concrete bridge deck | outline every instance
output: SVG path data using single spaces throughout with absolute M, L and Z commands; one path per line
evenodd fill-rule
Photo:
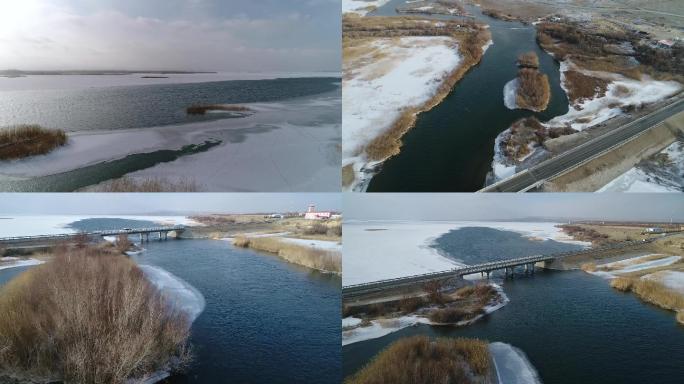
M 597 254 L 603 252 L 630 248 L 640 246 L 654 241 L 657 239 L 646 239 L 646 240 L 622 242 L 610 244 L 606 246 L 570 252 L 565 252 L 546 255 L 536 255 L 510 259 L 497 260 L 450 270 L 396 278 L 346 286 L 342 288 L 343 299 L 348 299 L 382 291 L 387 289 L 391 289 L 423 284 L 428 282 L 460 278 L 466 275 L 478 273 L 488 274 L 497 270 L 503 270 L 512 272 L 515 267 L 524 266 L 526 270 L 533 273 L 535 264 L 539 262 L 551 262 L 572 256 Z
M 186 228 L 184 225 L 175 225 L 173 226 L 166 226 L 139 228 L 127 228 L 112 230 L 93 231 L 61 234 L 40 235 L 28 236 L 6 237 L 0 237 L 0 246 L 12 246 L 53 244 L 64 242 L 76 241 L 85 236 L 91 239 L 95 239 L 99 237 L 124 235 L 139 235 L 142 242 L 146 239 L 149 241 L 149 234 L 159 233 L 159 239 L 166 239 L 169 232 L 175 231 L 177 233 L 183 232 Z

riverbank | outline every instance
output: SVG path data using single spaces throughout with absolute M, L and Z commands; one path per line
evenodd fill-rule
M 675 311 L 677 322 L 684 323 L 684 259 L 681 251 L 684 244 L 684 236 L 679 234 L 658 239 L 639 252 L 627 252 L 615 255 L 609 255 L 598 258 L 586 257 L 582 260 L 575 260 L 576 263 L 581 263 L 581 269 L 590 274 L 604 278 L 610 281 L 611 287 L 624 292 L 632 292 L 642 300 L 668 310 Z M 600 246 L 611 242 L 643 239 L 653 236 L 644 233 L 648 224 L 636 225 L 623 224 L 605 225 L 580 224 L 578 225 L 563 225 L 563 230 L 575 238 L 590 241 L 594 244 Z
M 362 17 L 346 15 L 343 19 L 343 144 L 342 155 L 343 189 L 363 191 L 374 174 L 374 169 L 388 158 L 400 152 L 401 138 L 414 124 L 417 114 L 429 110 L 442 101 L 470 68 L 478 63 L 487 47 L 491 44 L 491 35 L 484 25 L 470 21 L 441 20 L 413 17 Z

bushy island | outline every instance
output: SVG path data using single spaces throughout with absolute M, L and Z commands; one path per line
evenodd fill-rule
M 517 64 L 519 68 L 517 78 L 507 84 L 504 89 L 506 106 L 511 109 L 526 109 L 537 112 L 543 111 L 547 108 L 551 95 L 549 80 L 547 75 L 539 72 L 539 60 L 535 52 L 529 52 L 519 55 Z
M 349 303 L 342 306 L 343 317 L 353 317 L 361 319 L 360 328 L 372 325 L 373 320 L 381 320 L 397 318 L 404 316 L 417 316 L 426 320 L 433 325 L 466 325 L 486 314 L 489 307 L 495 307 L 505 304 L 506 298 L 492 285 L 483 283 L 471 284 L 459 288 L 447 287 L 436 281 L 424 284 L 423 291 L 397 299 L 392 299 L 383 301 L 372 300 L 368 303 Z
M 12 160 L 19 159 L 31 156 L 46 154 L 59 147 L 67 144 L 68 139 L 66 134 L 63 130 L 51 129 L 47 129 L 38 125 L 18 125 L 8 127 L 0 128 L 0 161 L 5 160 Z
M 487 342 L 476 339 L 454 338 L 443 338 L 431 339 L 426 336 L 414 336 L 396 341 L 380 353 L 366 366 L 360 371 L 345 381 L 346 384 L 382 384 L 386 383 L 401 384 L 421 384 L 448 383 L 471 384 L 492 382 L 489 378 L 492 374 L 492 358 L 489 351 Z
M 136 264 L 120 253 L 127 242 L 119 240 L 117 244 L 62 246 L 55 248 L 48 262 L 34 267 L 15 278 L 0 289 L 0 382 L 5 379 L 28 383 L 64 382 L 69 383 L 122 383 L 129 379 L 137 381 L 160 371 L 181 370 L 190 360 L 188 341 L 190 322 L 187 314 L 176 309 L 152 284 Z

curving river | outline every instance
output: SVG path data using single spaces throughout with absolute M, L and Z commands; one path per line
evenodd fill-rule
M 385 161 L 379 173 L 373 177 L 367 189 L 370 192 L 472 192 L 484 187 L 487 174 L 491 169 L 495 139 L 499 133 L 510 127 L 513 122 L 523 117 L 536 116 L 543 122 L 568 112 L 568 99 L 560 84 L 559 64 L 537 45 L 535 27 L 517 22 L 506 22 L 482 15 L 478 7 L 468 5 L 467 9 L 477 20 L 489 24 L 493 42 L 478 65 L 470 69 L 441 103 L 429 111 L 419 114 L 415 126 L 403 137 L 401 153 Z M 510 110 L 504 105 L 503 90 L 505 84 L 517 76 L 516 62 L 518 55 L 530 51 L 536 52 L 540 62 L 540 71 L 548 75 L 551 87 L 551 100 L 546 110 L 540 113 L 524 110 Z M 393 0 L 372 14 L 391 16 L 396 15 L 395 8 L 403 4 L 403 0 Z M 434 16 L 442 19 L 449 16 Z

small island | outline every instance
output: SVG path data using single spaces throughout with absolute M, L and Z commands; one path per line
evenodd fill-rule
M 427 383 L 461 383 L 465 384 L 488 383 L 493 370 L 492 357 L 488 348 L 488 343 L 477 339 L 455 338 L 441 338 L 431 339 L 426 336 L 415 336 L 401 339 L 395 342 L 375 357 L 373 361 L 355 375 L 345 381 L 346 384 L 395 383 L 410 383 L 414 384 Z
M 517 62 L 519 68 L 518 73 L 518 77 L 505 85 L 504 90 L 504 102 L 509 109 L 526 109 L 538 112 L 544 111 L 547 107 L 551 96 L 550 86 L 548 76 L 539 72 L 539 59 L 535 52 L 528 52 L 520 55 Z

